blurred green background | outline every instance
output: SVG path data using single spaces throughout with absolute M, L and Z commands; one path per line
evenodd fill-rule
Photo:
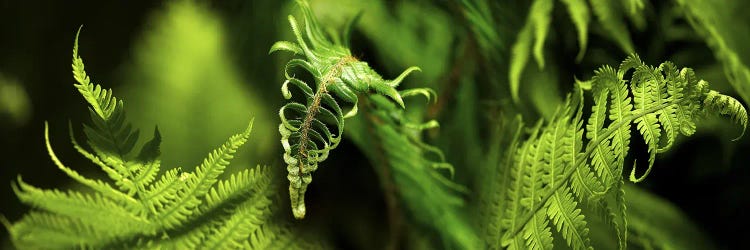
M 26 209 L 14 196 L 9 183 L 19 175 L 40 188 L 66 187 L 69 179 L 54 167 L 44 148 L 43 123 L 49 121 L 52 145 L 63 162 L 90 176 L 104 176 L 72 149 L 68 139 L 68 120 L 80 134 L 80 124 L 87 120 L 86 106 L 74 88 L 70 65 L 73 40 L 76 29 L 83 24 L 80 46 L 87 70 L 94 82 L 114 89 L 116 95 L 124 100 L 130 120 L 146 134 L 157 125 L 162 133 L 163 166 L 192 168 L 212 149 L 220 145 L 229 136 L 241 130 L 252 116 L 256 120 L 250 142 L 242 149 L 230 172 L 260 164 L 282 169 L 277 110 L 281 105 L 282 62 L 287 57 L 267 54 L 272 42 L 290 37 L 286 16 L 293 9 L 290 1 L 259 0 L 249 1 L 0 1 L 0 141 L 2 156 L 0 163 L 0 214 L 15 222 Z M 360 10 L 365 10 L 353 38 L 353 53 L 390 79 L 412 64 L 424 70 L 410 78 L 404 85 L 436 87 L 444 101 L 426 111 L 428 117 L 440 119 L 442 128 L 427 135 L 447 152 L 449 161 L 457 166 L 458 182 L 467 182 L 481 151 L 451 156 L 450 151 L 476 142 L 462 133 L 467 126 L 482 127 L 473 123 L 487 107 L 498 103 L 489 93 L 503 92 L 506 78 L 481 65 L 481 56 L 457 1 L 341 1 L 312 1 L 314 9 L 323 23 L 338 27 Z M 750 138 L 731 143 L 738 130 L 729 123 L 716 121 L 705 124 L 702 131 L 659 159 L 655 170 L 641 187 L 669 201 L 684 212 L 719 248 L 744 247 L 743 236 L 749 232 L 750 184 Z M 359 149 L 345 140 L 321 169 L 307 199 L 318 203 L 319 209 L 302 223 L 324 225 L 340 248 L 378 248 L 384 235 L 385 205 L 375 173 Z M 600 64 L 616 64 L 626 55 L 596 30 L 589 40 L 589 48 L 582 63 L 574 60 L 578 51 L 572 25 L 567 21 L 553 24 L 547 67 L 542 71 L 530 63 L 524 76 L 539 84 L 529 84 L 521 91 L 529 110 L 521 110 L 528 122 L 551 113 L 571 86 L 573 76 L 586 80 Z M 675 21 L 667 16 L 675 10 L 664 2 L 650 3 L 645 28 L 630 27 L 635 50 L 651 65 L 667 60 L 693 68 L 715 88 L 738 97 L 726 79 L 725 70 L 704 41 L 694 35 L 684 20 Z M 737 10 L 750 10 L 746 4 L 724 6 L 735 11 L 728 18 L 740 27 L 731 43 L 743 61 L 750 61 L 749 15 L 741 15 Z M 525 18 L 526 9 L 495 14 L 505 16 L 508 37 L 500 36 L 500 43 L 509 44 L 516 39 L 512 37 Z M 635 146 L 635 158 L 646 159 L 645 148 Z M 408 111 L 416 116 L 423 115 L 424 107 Z M 638 202 L 649 194 L 632 198 Z M 651 214 L 647 208 L 640 218 Z M 452 86 L 450 82 L 470 83 Z

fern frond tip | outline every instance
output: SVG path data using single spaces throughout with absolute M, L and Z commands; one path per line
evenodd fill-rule
M 737 137 L 732 140 L 736 141 L 743 137 L 747 127 L 748 119 L 748 115 L 746 110 L 742 104 L 736 99 L 730 96 L 724 95 L 716 91 L 710 90 L 706 95 L 704 100 L 704 104 L 711 110 L 716 112 L 721 115 L 725 115 L 730 117 L 730 119 L 742 126 L 742 130 L 741 134 Z
M 299 54 L 299 55 L 303 54 L 303 52 L 301 48 L 297 45 L 291 42 L 285 41 L 279 41 L 275 43 L 274 43 L 270 49 L 268 53 L 270 54 L 277 51 L 288 51 L 293 53 L 294 54 Z
M 420 68 L 416 66 L 412 66 L 403 71 L 399 76 L 394 79 L 390 81 L 389 81 L 388 85 L 395 88 L 395 87 L 399 86 L 399 85 L 403 80 L 406 77 L 410 74 L 415 71 L 421 72 L 421 68 Z

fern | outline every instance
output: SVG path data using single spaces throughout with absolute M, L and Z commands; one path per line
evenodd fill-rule
M 549 31 L 554 4 L 554 0 L 536 0 L 531 4 L 525 24 L 518 33 L 515 41 L 512 46 L 512 52 L 509 64 L 509 78 L 511 95 L 515 102 L 519 101 L 519 90 L 523 71 L 532 53 L 539 68 L 544 68 L 545 62 L 543 53 L 545 40 Z M 588 27 L 591 17 L 590 11 L 597 17 L 599 22 L 608 33 L 626 53 L 633 53 L 634 51 L 630 36 L 622 17 L 622 6 L 614 0 L 591 1 L 587 4 L 585 0 L 561 0 L 567 8 L 568 13 L 577 31 L 579 50 L 576 60 L 581 61 L 585 53 L 588 43 Z M 639 1 L 627 2 L 629 14 L 639 19 L 639 12 L 644 4 Z
M 395 89 L 407 75 L 420 68 L 410 67 L 393 80 L 385 80 L 366 63 L 353 57 L 348 47 L 348 35 L 356 19 L 351 20 L 346 29 L 340 43 L 333 42 L 324 34 L 306 0 L 297 1 L 302 11 L 305 22 L 304 28 L 300 27 L 293 15 L 288 17 L 296 42 L 282 41 L 276 42 L 271 48 L 269 53 L 277 51 L 287 51 L 302 57 L 292 59 L 286 64 L 285 73 L 286 81 L 282 84 L 281 91 L 284 98 L 290 100 L 292 96 L 290 85 L 298 89 L 304 97 L 304 104 L 292 100 L 280 108 L 279 113 L 281 121 L 279 131 L 282 137 L 281 141 L 285 152 L 283 156 L 287 166 L 292 212 L 297 219 L 304 218 L 306 212 L 304 197 L 307 187 L 312 181 L 311 174 L 317 169 L 320 162 L 326 160 L 331 150 L 338 146 L 344 130 L 344 119 L 356 115 L 359 95 L 374 93 L 385 96 L 404 108 L 402 95 Z M 316 85 L 315 91 L 305 82 L 289 73 L 297 67 L 301 68 L 312 76 Z M 354 107 L 345 114 L 339 103 L 352 103 Z M 414 91 L 421 92 L 427 90 L 415 89 Z
M 686 68 L 679 69 L 668 61 L 656 67 L 646 65 L 635 55 L 630 55 L 617 69 L 607 66 L 600 68 L 590 82 L 576 84 L 576 91 L 544 127 L 541 122 L 534 127 L 525 142 L 511 145 L 506 159 L 510 163 L 508 176 L 504 184 L 507 189 L 505 196 L 487 196 L 483 199 L 500 199 L 480 202 L 487 206 L 484 210 L 503 209 L 485 228 L 499 230 L 500 234 L 486 233 L 486 237 L 501 236 L 500 244 L 490 237 L 485 240 L 492 247 L 552 249 L 552 236 L 549 229 L 554 226 L 570 248 L 587 249 L 591 247 L 586 211 L 592 210 L 604 218 L 618 235 L 621 250 L 625 248 L 627 236 L 622 172 L 629 149 L 631 125 L 635 127 L 647 146 L 650 155 L 647 168 L 642 176 L 636 177 L 636 165 L 632 168 L 629 179 L 633 182 L 641 182 L 650 172 L 657 155 L 670 149 L 679 134 L 690 136 L 695 132 L 696 123 L 711 112 L 728 116 L 743 127 L 742 135 L 747 124 L 747 113 L 740 103 L 733 98 L 709 89 L 708 83 L 696 77 L 692 69 Z M 587 88 L 595 101 L 583 130 L 583 93 L 581 88 Z M 630 79 L 625 78 L 632 71 Z
M 118 100 L 111 91 L 91 82 L 78 51 L 78 37 L 77 33 L 73 51 L 73 75 L 78 84 L 74 85 L 89 105 L 92 123 L 84 127 L 88 144 L 95 153 L 90 153 L 75 141 L 71 126 L 71 138 L 75 149 L 102 169 L 112 180 L 106 181 L 87 178 L 62 163 L 52 149 L 48 128 L 45 123 L 45 139 L 48 152 L 56 166 L 77 182 L 87 187 L 87 191 L 44 190 L 26 183 L 19 177 L 13 188 L 19 199 L 34 208 L 19 221 L 7 226 L 16 247 L 37 249 L 80 248 L 197 248 L 206 249 L 245 248 L 263 248 L 271 241 L 287 241 L 290 248 L 321 248 L 317 241 L 296 240 L 301 236 L 287 226 L 277 225 L 272 215 L 274 182 L 268 168 L 261 166 L 234 174 L 223 180 L 220 177 L 238 149 L 248 140 L 252 127 L 252 120 L 244 132 L 233 136 L 218 149 L 214 150 L 194 171 L 183 171 L 179 168 L 171 169 L 160 175 L 159 145 L 161 141 L 159 130 L 155 130 L 153 139 L 144 143 L 137 155 L 132 155 L 138 139 L 138 133 L 127 121 L 122 100 Z
M 434 120 L 421 124 L 416 124 L 408 119 L 402 110 L 383 96 L 370 96 L 362 105 L 364 116 L 351 122 L 349 126 L 352 127 L 351 139 L 361 148 L 379 173 L 386 193 L 391 188 L 413 218 L 415 222 L 429 226 L 445 239 L 445 248 L 455 247 L 461 249 L 475 249 L 478 238 L 475 231 L 465 219 L 461 209 L 465 204 L 460 194 L 467 192 L 466 188 L 445 177 L 441 172 L 446 171 L 453 177 L 454 167 L 445 162 L 445 158 L 441 150 L 423 142 L 418 135 L 422 130 L 433 128 L 438 125 Z M 410 96 L 404 90 L 402 96 Z

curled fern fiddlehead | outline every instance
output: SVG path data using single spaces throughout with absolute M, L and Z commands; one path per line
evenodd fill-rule
M 293 15 L 288 18 L 297 42 L 282 41 L 276 42 L 269 51 L 288 51 L 300 56 L 289 61 L 285 68 L 285 81 L 282 85 L 281 91 L 285 99 L 290 100 L 292 96 L 290 85 L 297 88 L 304 96 L 304 103 L 291 101 L 281 107 L 279 112 L 280 120 L 279 131 L 282 137 L 281 141 L 285 151 L 284 158 L 287 167 L 292 210 L 295 217 L 299 219 L 303 218 L 306 212 L 304 201 L 304 195 L 308 186 L 312 180 L 311 174 L 318 168 L 318 164 L 326 159 L 330 153 L 340 142 L 344 127 L 344 119 L 356 115 L 359 94 L 376 93 L 387 97 L 404 108 L 402 95 L 395 89 L 408 74 L 420 68 L 410 67 L 393 80 L 385 80 L 366 63 L 354 57 L 348 47 L 348 33 L 358 18 L 352 19 L 344 33 L 343 44 L 331 41 L 322 31 L 307 1 L 299 0 L 298 4 L 301 8 L 305 23 L 305 27 L 300 27 Z M 309 84 L 289 73 L 296 68 L 300 68 L 309 73 L 314 79 L 316 88 L 314 92 Z M 344 114 L 339 102 L 353 103 L 353 108 Z

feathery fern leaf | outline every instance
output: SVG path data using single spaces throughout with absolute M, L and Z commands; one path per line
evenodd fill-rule
M 75 44 L 73 50 L 73 63 L 72 63 L 74 78 L 79 83 L 74 85 L 85 99 L 90 105 L 91 116 L 93 124 L 85 130 L 90 142 L 101 158 L 114 157 L 124 159 L 126 155 L 132 151 L 138 138 L 138 131 L 133 131 L 130 124 L 125 123 L 125 115 L 123 107 L 123 102 L 114 97 L 111 89 L 106 89 L 97 84 L 92 83 L 84 68 L 84 64 L 78 53 L 78 39 L 81 29 L 79 28 L 76 37 Z
M 246 247 L 248 242 L 254 242 L 261 236 L 291 243 L 290 247 L 306 248 L 315 246 L 303 246 L 292 240 L 297 237 L 288 226 L 277 227 L 271 218 L 273 184 L 269 169 L 261 167 L 236 173 L 223 180 L 219 180 L 236 151 L 247 141 L 252 129 L 252 120 L 244 132 L 233 136 L 221 147 L 213 152 L 193 172 L 184 172 L 179 168 L 170 169 L 160 175 L 160 149 L 161 136 L 157 128 L 151 141 L 145 142 L 136 156 L 130 155 L 137 143 L 137 133 L 132 130 L 125 116 L 123 102 L 112 95 L 112 91 L 91 83 L 83 67 L 83 62 L 78 53 L 78 37 L 77 33 L 73 53 L 73 68 L 78 90 L 90 106 L 93 125 L 84 128 L 89 144 L 96 154 L 90 153 L 76 142 L 71 127 L 70 134 L 74 148 L 86 158 L 102 168 L 118 187 L 112 187 L 108 182 L 87 178 L 63 164 L 52 149 L 46 124 L 45 137 L 48 153 L 57 167 L 77 182 L 85 186 L 90 190 L 78 191 L 43 190 L 26 183 L 19 177 L 12 187 L 19 199 L 35 209 L 13 225 L 6 223 L 14 244 L 17 248 L 51 249 L 68 248 L 203 248 L 218 249 Z M 269 232 L 263 228 L 279 228 Z
M 208 155 L 201 165 L 196 168 L 195 172 L 186 178 L 184 187 L 177 192 L 177 199 L 172 203 L 158 212 L 158 221 L 162 222 L 166 228 L 172 228 L 181 224 L 187 219 L 189 215 L 192 215 L 201 203 L 200 199 L 206 194 L 229 163 L 237 149 L 245 143 L 249 137 L 252 127 L 252 121 L 243 133 L 230 137 L 226 143 Z
M 648 168 L 641 177 L 635 178 L 636 169 L 634 165 L 629 178 L 634 182 L 642 181 L 650 172 L 657 155 L 669 149 L 679 134 L 689 136 L 694 132 L 695 124 L 710 112 L 728 116 L 743 127 L 742 135 L 747 124 L 747 114 L 745 108 L 735 99 L 710 89 L 706 81 L 698 79 L 690 68 L 677 69 L 672 63 L 666 62 L 656 67 L 647 66 L 635 55 L 630 55 L 617 69 L 605 66 L 596 71 L 588 87 L 594 99 L 591 114 L 588 118 L 585 132 L 581 130 L 583 108 L 581 84 L 576 84 L 576 94 L 568 97 L 568 101 L 543 128 L 539 122 L 532 130 L 530 135 L 514 154 L 509 154 L 512 164 L 509 168 L 511 178 L 503 184 L 508 190 L 500 201 L 484 201 L 479 204 L 506 203 L 505 213 L 500 220 L 499 228 L 502 246 L 513 248 L 525 247 L 542 249 L 552 248 L 545 242 L 550 242 L 545 233 L 552 224 L 572 249 L 591 249 L 586 217 L 591 215 L 584 214 L 581 203 L 598 210 L 618 235 L 621 250 L 625 248 L 627 240 L 627 225 L 622 177 L 626 157 L 629 151 L 631 125 L 635 124 L 637 131 L 644 140 L 650 154 Z M 623 79 L 629 71 L 633 71 L 631 79 Z M 492 239 L 487 239 L 491 246 Z M 543 175 L 539 177 L 540 168 Z
M 341 40 L 348 41 L 347 36 L 340 39 L 329 39 L 324 33 L 306 0 L 297 0 L 305 21 L 304 27 L 300 27 L 293 15 L 288 17 L 296 42 L 281 41 L 274 44 L 269 53 L 276 51 L 288 51 L 303 57 L 292 59 L 286 64 L 285 75 L 286 79 L 281 88 L 283 97 L 288 100 L 292 98 L 291 85 L 303 93 L 304 103 L 290 101 L 279 110 L 280 120 L 279 131 L 282 136 L 281 141 L 285 151 L 283 158 L 287 165 L 292 212 L 297 219 L 304 218 L 306 212 L 304 197 L 306 190 L 312 179 L 311 175 L 317 169 L 320 162 L 326 160 L 331 150 L 338 146 L 344 129 L 344 119 L 356 115 L 357 111 L 358 95 L 372 93 L 386 96 L 404 109 L 402 95 L 395 89 L 407 75 L 420 68 L 410 67 L 393 80 L 385 80 L 366 63 L 355 58 L 347 47 L 336 42 Z M 313 76 L 316 86 L 315 92 L 308 83 L 289 73 L 295 68 L 300 68 Z M 353 104 L 353 108 L 345 114 L 340 106 L 341 102 Z

